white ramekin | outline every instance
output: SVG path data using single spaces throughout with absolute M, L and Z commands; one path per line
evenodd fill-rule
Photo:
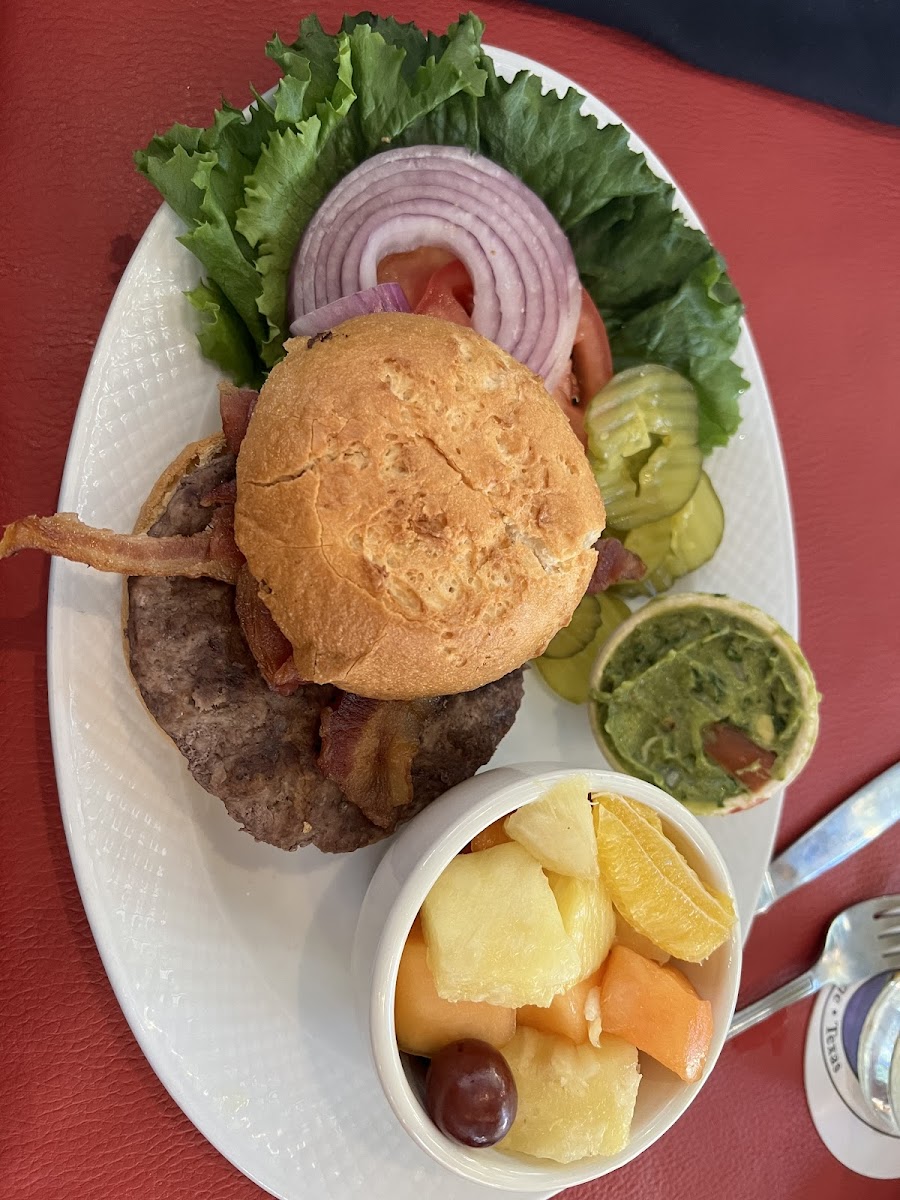
M 393 841 L 375 873 L 363 902 L 354 942 L 352 967 L 360 1020 L 381 1085 L 394 1114 L 417 1144 L 442 1166 L 473 1182 L 519 1192 L 560 1190 L 601 1177 L 631 1161 L 663 1135 L 691 1104 L 717 1061 L 734 1009 L 741 967 L 740 925 L 736 920 L 730 939 L 702 964 L 683 968 L 700 995 L 712 1002 L 714 1034 L 703 1079 L 690 1085 L 642 1055 L 642 1078 L 629 1146 L 616 1156 L 591 1158 L 568 1164 L 508 1155 L 495 1149 L 474 1151 L 449 1140 L 435 1127 L 422 1107 L 419 1091 L 397 1047 L 394 1024 L 394 1001 L 397 970 L 407 934 L 430 888 L 452 858 L 484 827 L 512 810 L 537 799 L 555 781 L 574 774 L 586 775 L 591 790 L 617 793 L 652 806 L 660 815 L 667 833 L 708 884 L 734 897 L 732 885 L 719 851 L 699 821 L 678 802 L 654 786 L 621 773 L 553 764 L 522 764 L 485 771 L 449 791 L 408 824 Z

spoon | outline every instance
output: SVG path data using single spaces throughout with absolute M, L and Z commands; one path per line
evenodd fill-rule
M 900 895 L 888 895 L 853 905 L 834 918 L 828 930 L 822 955 L 810 970 L 735 1014 L 728 1033 L 728 1038 L 738 1035 L 777 1012 L 811 995 L 827 984 L 848 985 L 875 975 L 884 970 L 900 969 Z

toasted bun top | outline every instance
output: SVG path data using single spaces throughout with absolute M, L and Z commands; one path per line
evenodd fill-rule
M 541 652 L 554 633 L 568 622 L 589 581 L 597 557 L 592 548 L 604 525 L 604 508 L 583 450 L 564 415 L 536 376 L 479 334 L 441 319 L 403 314 L 379 314 L 350 320 L 319 339 L 294 339 L 264 386 L 238 457 L 235 535 L 265 602 L 292 645 L 300 677 L 372 697 L 402 699 L 466 691 L 496 679 Z

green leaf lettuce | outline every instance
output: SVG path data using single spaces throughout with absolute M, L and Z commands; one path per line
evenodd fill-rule
M 304 19 L 293 44 L 274 36 L 266 51 L 284 74 L 269 101 L 257 96 L 247 116 L 225 103 L 206 130 L 177 124 L 135 155 L 136 163 L 188 227 L 181 240 L 203 264 L 207 281 L 188 295 L 201 314 L 200 342 L 203 352 L 239 382 L 258 381 L 281 356 L 287 333 L 287 283 L 295 250 L 313 214 L 336 183 L 368 157 L 390 147 L 421 144 L 456 144 L 484 154 L 520 177 L 542 198 L 570 238 L 582 278 L 606 320 L 617 369 L 643 361 L 659 361 L 689 376 L 700 395 L 702 449 L 724 444 L 740 423 L 737 398 L 746 385 L 731 357 L 737 342 L 742 307 L 721 260 L 703 233 L 688 226 L 673 206 L 673 188 L 651 172 L 642 156 L 628 148 L 626 130 L 581 114 L 582 97 L 575 92 L 542 95 L 540 79 L 524 71 L 510 83 L 499 78 L 481 48 L 482 22 L 469 13 L 440 36 L 366 12 L 345 18 L 338 34 L 326 34 L 315 16 Z

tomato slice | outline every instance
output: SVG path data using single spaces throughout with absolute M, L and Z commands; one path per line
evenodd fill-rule
M 470 326 L 474 299 L 472 282 L 466 267 L 448 251 L 434 247 L 423 247 L 414 251 L 389 255 L 378 264 L 377 279 L 379 283 L 397 282 L 402 288 L 413 312 L 447 320 L 460 325 Z
M 583 408 L 609 381 L 613 374 L 613 362 L 604 322 L 589 293 L 583 286 L 581 309 L 572 351 L 572 369 L 578 384 L 578 395 Z
M 474 301 L 473 285 L 467 269 L 459 260 L 453 260 L 436 271 L 432 276 L 422 297 L 413 310 L 417 313 L 442 318 L 460 325 L 471 327 L 472 321 L 471 315 Z
M 552 395 L 569 420 L 582 445 L 587 446 L 587 436 L 585 428 L 585 411 L 588 401 L 608 383 L 613 374 L 612 356 L 603 320 L 587 290 L 582 286 L 581 308 L 573 347 L 570 367 Z
M 706 755 L 751 791 L 760 790 L 771 778 L 771 771 L 776 759 L 775 753 L 756 744 L 740 729 L 726 722 L 716 722 L 706 727 L 703 732 L 703 745 Z
M 587 447 L 587 437 L 584 420 L 584 408 L 581 404 L 580 399 L 578 382 L 570 362 L 569 366 L 560 382 L 551 394 L 569 421 L 576 435 L 584 446 Z
M 457 261 L 451 252 L 437 247 L 422 247 L 413 251 L 392 254 L 387 256 L 377 264 L 377 283 L 397 283 L 402 287 L 411 309 L 415 311 L 426 291 L 432 277 L 440 268 Z

